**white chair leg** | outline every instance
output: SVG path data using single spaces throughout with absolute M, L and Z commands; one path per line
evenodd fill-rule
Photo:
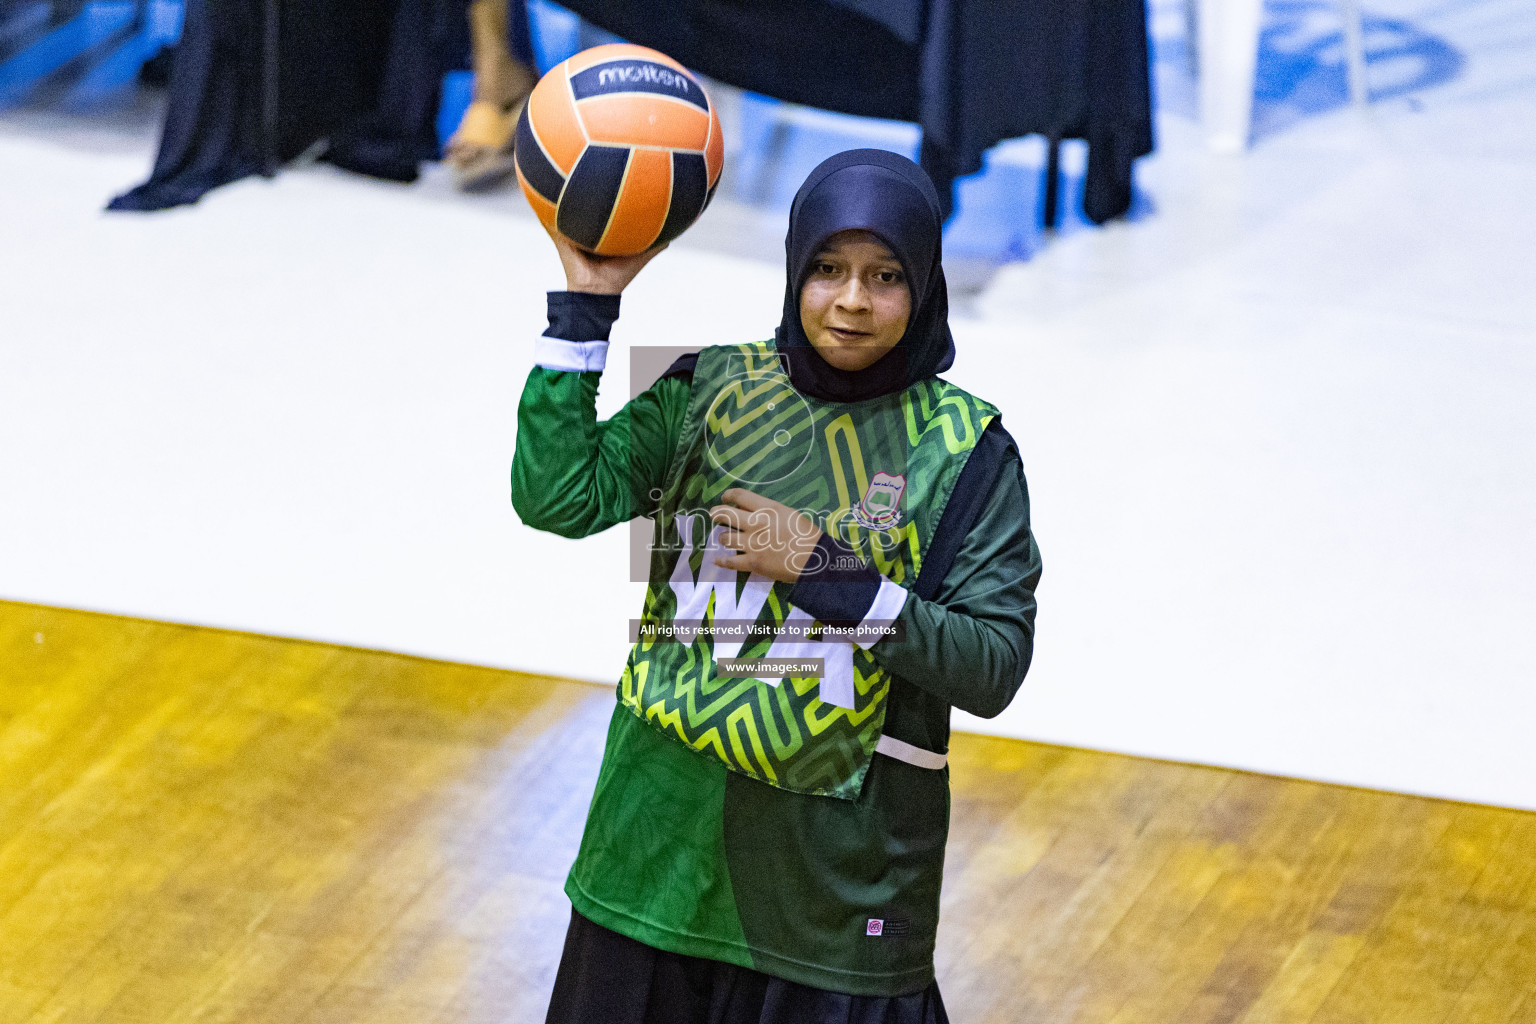
M 1186 31 L 1189 72 L 1198 79 L 1200 71 L 1199 0 L 1184 0 L 1183 11 Z
M 1343 23 L 1350 101 L 1357 107 L 1363 108 L 1369 103 L 1364 46 L 1363 14 L 1360 0 L 1340 0 Z
M 1246 150 L 1249 139 L 1262 4 L 1262 0 L 1199 0 L 1198 14 L 1201 117 L 1209 146 L 1213 151 L 1234 153 Z

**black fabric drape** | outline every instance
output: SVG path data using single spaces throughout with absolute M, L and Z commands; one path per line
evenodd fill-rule
M 176 49 L 159 152 L 149 181 L 112 201 L 109 210 L 155 210 L 192 202 L 211 189 L 254 173 L 270 171 L 324 139 L 332 141 L 327 156 L 341 166 L 396 180 L 414 180 L 420 160 L 436 157 L 435 119 L 443 73 L 468 62 L 467 0 L 187 0 L 183 36 Z M 267 59 L 267 4 L 276 4 L 276 61 Z M 528 33 L 523 19 L 520 48 L 526 50 Z
M 362 174 L 403 182 L 417 180 L 420 163 L 440 156 L 435 122 L 441 99 L 441 82 L 446 71 L 469 68 L 468 0 L 400 0 L 389 44 L 382 83 L 375 107 L 332 136 L 324 160 Z M 509 45 L 513 55 L 531 67 L 533 63 L 532 38 L 524 2 L 512 0 L 509 4 Z
M 108 209 L 132 211 L 155 210 L 193 202 L 211 189 L 262 170 L 265 150 L 261 110 L 263 16 L 260 4 L 232 4 L 187 0 L 183 32 L 171 73 L 168 102 L 159 150 L 149 181 L 112 200 Z
M 787 0 L 757 5 L 740 0 L 565 0 L 565 5 L 593 23 L 630 41 L 664 50 L 692 68 L 724 82 L 781 99 L 845 113 L 916 121 L 922 129 L 921 164 L 936 184 L 946 217 L 952 211 L 954 179 L 981 170 L 984 152 L 1002 140 L 1038 133 L 1055 140 L 1078 138 L 1090 143 L 1084 211 L 1097 224 L 1126 212 L 1132 197 L 1132 162 L 1153 148 L 1145 0 Z
M 349 170 L 393 181 L 410 182 L 417 180 L 420 162 L 437 158 L 439 148 L 435 126 L 443 73 L 466 64 L 470 46 L 467 23 L 468 0 L 400 0 L 386 51 L 382 81 L 375 106 L 332 135 L 324 159 Z
M 565 6 L 618 36 L 663 50 L 706 75 L 765 95 L 845 113 L 915 121 L 923 128 L 920 162 L 935 182 L 946 217 L 952 209 L 953 181 L 981 169 L 984 151 L 1002 140 L 1039 132 L 1052 140 L 1080 138 L 1090 145 L 1083 211 L 1096 223 L 1123 214 L 1131 202 L 1133 161 L 1153 149 L 1145 0 L 774 0 L 565 0 Z M 112 203 L 114 209 L 155 209 L 192 201 L 209 189 L 291 158 L 322 138 L 331 139 L 330 159 L 343 166 L 396 180 L 412 180 L 420 161 L 437 155 L 433 128 L 442 73 L 467 61 L 465 0 L 188 0 L 185 32 L 175 67 L 160 151 L 150 181 Z M 269 145 L 262 125 L 264 9 L 267 3 L 280 4 L 277 141 Z M 527 54 L 526 10 L 512 3 L 514 46 Z

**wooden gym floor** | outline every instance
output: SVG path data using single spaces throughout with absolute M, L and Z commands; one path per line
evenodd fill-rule
M 607 689 L 520 674 L 273 638 L 0 602 L 0 1023 L 80 1022 L 412 1022 L 540 1022 L 569 910 L 560 888 L 577 843 L 613 697 Z M 955 1024 L 1242 1022 L 1513 1024 L 1536 1021 L 1536 815 L 1014 741 L 957 735 L 954 745 L 954 813 L 938 971 Z

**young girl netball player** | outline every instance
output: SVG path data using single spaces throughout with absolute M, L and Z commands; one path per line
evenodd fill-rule
M 993 717 L 1010 702 L 1030 662 L 1040 557 L 1031 535 L 1023 469 L 994 407 L 937 377 L 954 359 L 940 255 L 941 223 L 934 186 L 913 162 L 883 151 L 845 152 L 819 165 L 796 195 L 789 223 L 784 314 L 773 341 L 711 346 L 684 358 L 608 422 L 596 421 L 594 400 L 621 292 L 652 255 L 598 260 L 557 239 L 570 290 L 550 294 L 550 321 L 520 403 L 512 501 L 525 523 L 572 538 L 641 516 L 653 518 L 656 535 L 641 634 L 626 663 L 580 851 L 566 885 L 574 909 L 548 1014 L 550 1024 L 815 1024 L 821 1022 L 944 1023 L 933 963 L 949 805 L 946 757 L 951 707 Z

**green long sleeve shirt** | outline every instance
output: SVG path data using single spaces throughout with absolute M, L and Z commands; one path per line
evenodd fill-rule
M 948 826 L 948 769 L 932 771 L 877 755 L 857 801 L 793 794 L 743 777 L 671 740 L 617 706 L 581 850 L 566 887 L 577 910 L 598 923 L 658 948 L 733 962 L 816 987 L 864 995 L 899 995 L 930 983 L 944 845 Z M 951 706 L 988 718 L 1002 712 L 1017 691 L 1030 661 L 1040 556 L 1030 530 L 1027 490 L 1020 462 L 1010 459 L 932 601 L 909 595 L 899 612 L 900 634 L 878 641 L 870 651 L 894 676 L 884 734 L 930 751 L 947 751 Z M 512 476 L 512 503 L 525 524 L 571 538 L 585 537 L 649 512 L 679 440 L 692 389 L 687 377 L 664 377 L 605 422 L 595 416 L 600 371 L 534 367 L 522 392 Z

